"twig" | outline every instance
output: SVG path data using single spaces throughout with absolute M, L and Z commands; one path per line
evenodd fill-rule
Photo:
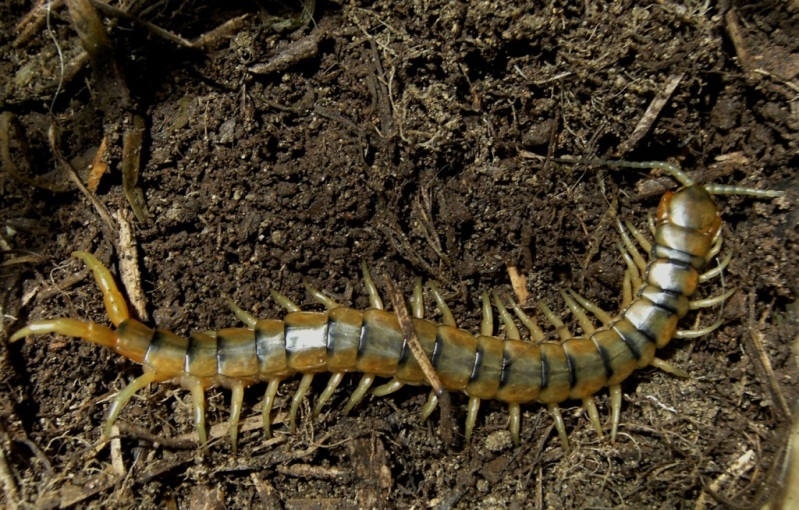
M 407 310 L 403 296 L 394 285 L 390 278 L 386 276 L 385 281 L 388 292 L 407 346 L 409 347 L 414 358 L 419 365 L 427 381 L 438 399 L 441 412 L 440 434 L 446 444 L 452 443 L 451 408 L 449 394 L 443 386 L 424 350 L 418 338 L 410 316 Z
M 686 73 L 680 73 L 671 76 L 664 89 L 660 91 L 650 104 L 646 111 L 637 124 L 633 132 L 628 139 L 621 143 L 618 149 L 618 155 L 625 154 L 634 148 L 638 143 L 649 131 L 660 113 L 662 109 L 669 100 L 675 90 L 684 77 Z

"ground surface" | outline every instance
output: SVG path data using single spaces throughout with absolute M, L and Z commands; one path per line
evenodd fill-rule
M 660 355 L 692 374 L 686 381 L 653 369 L 638 370 L 626 383 L 620 435 L 615 444 L 598 438 L 574 401 L 562 405 L 572 447 L 567 453 L 552 430 L 552 419 L 541 405 L 524 406 L 521 448 L 512 448 L 503 406 L 484 402 L 472 446 L 441 441 L 438 414 L 422 425 L 417 417 L 427 391 L 409 387 L 387 398 L 369 398 L 347 417 L 338 411 L 358 380 L 350 377 L 320 420 L 305 419 L 294 436 L 280 424 L 269 442 L 258 427 L 262 385 L 248 390 L 237 456 L 221 437 L 204 457 L 175 441 L 193 433 L 188 392 L 161 384 L 129 405 L 121 417 L 121 442 L 98 447 L 106 404 L 141 368 L 99 347 L 50 334 L 3 348 L 0 374 L 3 498 L 7 507 L 284 508 L 717 508 L 732 503 L 758 506 L 775 491 L 797 378 L 791 346 L 797 335 L 797 208 L 799 33 L 797 2 L 736 4 L 729 11 L 700 2 L 548 2 L 525 8 L 494 2 L 427 1 L 308 4 L 313 21 L 297 6 L 165 2 L 137 14 L 164 29 L 191 40 L 240 15 L 247 17 L 203 49 L 185 49 L 120 16 L 102 14 L 123 78 L 91 72 L 86 62 L 70 67 L 54 101 L 59 75 L 58 54 L 44 24 L 17 26 L 32 6 L 17 0 L 0 7 L 2 110 L 15 116 L 3 126 L 4 163 L 2 179 L 3 339 L 28 320 L 66 316 L 107 322 L 97 287 L 70 251 L 93 251 L 118 272 L 119 239 L 57 165 L 47 130 L 56 125 L 56 144 L 82 177 L 104 136 L 110 171 L 100 181 L 95 195 L 110 211 L 129 210 L 118 169 L 131 113 L 146 120 L 140 181 L 150 218 L 133 222 L 149 323 L 182 334 L 238 325 L 225 302 L 226 295 L 259 317 L 281 317 L 270 288 L 310 307 L 303 279 L 358 308 L 368 306 L 358 274 L 361 260 L 410 292 L 415 275 L 441 280 L 460 326 L 478 331 L 480 291 L 494 290 L 510 297 L 509 265 L 526 278 L 530 313 L 540 298 L 570 322 L 558 290 L 572 287 L 612 312 L 617 311 L 624 267 L 617 250 L 613 213 L 644 227 L 665 187 L 676 186 L 657 172 L 553 163 L 546 156 L 600 157 L 637 161 L 674 159 L 702 180 L 789 191 L 783 199 L 723 198 L 725 251 L 735 255 L 723 278 L 703 287 L 706 296 L 738 288 L 722 312 L 723 327 L 698 341 L 675 341 Z M 67 64 L 83 52 L 65 6 L 54 8 L 50 24 Z M 208 422 L 224 425 L 230 391 L 209 391 Z M 687 328 L 713 323 L 719 313 L 712 310 L 684 321 Z M 466 398 L 453 394 L 455 416 L 462 434 Z M 278 423 L 297 380 L 281 387 Z M 608 397 L 602 390 L 597 400 L 608 431 Z M 68 189 L 60 193 L 40 187 L 44 179 Z M 129 86 L 131 100 L 121 99 L 119 83 Z M 645 114 L 660 97 L 662 110 Z

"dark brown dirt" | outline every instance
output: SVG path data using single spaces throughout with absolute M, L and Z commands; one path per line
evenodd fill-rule
M 122 74 L 104 82 L 84 64 L 58 89 L 58 55 L 44 25 L 15 45 L 29 3 L 15 0 L 0 8 L 0 105 L 16 116 L 30 145 L 11 129 L 11 158 L 28 178 L 57 168 L 46 132 L 56 125 L 59 150 L 82 172 L 106 135 L 110 167 L 96 193 L 109 210 L 127 209 L 119 169 L 126 115 L 137 111 L 147 120 L 140 184 L 151 217 L 135 226 L 150 324 L 182 334 L 237 325 L 225 296 L 261 317 L 281 317 L 270 288 L 310 307 L 303 279 L 356 307 L 368 306 L 358 274 L 361 260 L 410 291 L 415 275 L 441 280 L 462 327 L 478 331 L 480 292 L 491 289 L 510 295 L 508 265 L 526 275 L 528 290 L 567 318 L 558 290 L 573 287 L 608 310 L 617 311 L 624 266 L 615 247 L 618 237 L 609 210 L 642 226 L 663 192 L 655 172 L 546 162 L 547 155 L 639 160 L 675 160 L 701 180 L 789 191 L 783 199 L 723 198 L 725 250 L 735 255 L 723 278 L 702 288 L 707 295 L 738 289 L 723 311 L 724 327 L 696 341 L 675 341 L 660 355 L 693 375 L 686 381 L 653 369 L 638 370 L 625 384 L 621 432 L 616 444 L 598 438 L 574 401 L 562 405 L 572 449 L 564 452 L 544 406 L 525 406 L 521 449 L 510 445 L 505 408 L 484 402 L 472 446 L 440 441 L 438 415 L 423 425 L 417 417 L 427 392 L 409 387 L 388 398 L 369 398 L 347 417 L 337 410 L 357 383 L 351 376 L 321 420 L 304 419 L 296 436 L 277 424 L 277 439 L 266 442 L 262 430 L 241 433 L 237 456 L 222 439 L 206 454 L 155 444 L 147 436 L 171 439 L 193 432 L 188 392 L 159 384 L 124 410 L 121 446 L 122 475 L 114 471 L 110 446 L 97 447 L 109 398 L 140 372 L 138 365 L 98 347 L 52 335 L 4 347 L 0 368 L 2 448 L 6 506 L 118 508 L 617 508 L 710 508 L 761 503 L 774 493 L 789 420 L 782 407 L 796 403 L 795 339 L 799 266 L 797 215 L 799 6 L 796 1 L 704 7 L 704 2 L 550 2 L 540 8 L 480 1 L 319 3 L 310 22 L 300 9 L 241 2 L 164 3 L 141 17 L 189 40 L 245 13 L 244 23 L 206 50 L 182 49 L 129 20 L 103 15 Z M 61 194 L 25 182 L 5 166 L 2 175 L 3 339 L 29 320 L 67 316 L 107 323 L 97 287 L 69 253 L 78 249 L 96 252 L 117 271 L 116 240 L 88 201 L 58 169 L 46 177 L 71 189 Z M 68 63 L 82 51 L 64 6 L 53 10 L 51 27 Z M 633 135 L 651 102 L 675 79 L 676 88 L 648 130 Z M 225 422 L 230 392 L 216 389 L 208 394 L 209 424 Z M 244 417 L 258 422 L 262 385 L 246 391 Z M 687 329 L 717 320 L 713 309 L 685 322 Z M 466 398 L 453 394 L 454 410 L 461 434 Z M 282 412 L 297 380 L 283 384 L 279 403 Z M 597 398 L 606 425 L 609 406 L 605 390 Z M 113 88 L 127 82 L 131 100 Z M 703 489 L 713 486 L 724 504 Z

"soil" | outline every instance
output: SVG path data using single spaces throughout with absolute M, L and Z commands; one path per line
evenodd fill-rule
M 797 398 L 796 342 L 799 262 L 796 167 L 799 163 L 799 5 L 796 1 L 716 4 L 700 2 L 538 2 L 524 8 L 513 2 L 380 1 L 290 5 L 244 2 L 162 2 L 134 12 L 140 19 L 189 41 L 209 37 L 189 49 L 136 21 L 104 10 L 100 15 L 113 54 L 86 59 L 67 7 L 54 5 L 49 20 L 20 0 L 0 6 L 0 103 L 5 113 L 2 187 L 2 341 L 30 320 L 68 316 L 108 324 L 97 285 L 71 251 L 93 251 L 118 274 L 121 254 L 138 261 L 148 323 L 181 334 L 238 326 L 226 298 L 261 318 L 284 315 L 269 295 L 275 289 L 307 309 L 318 309 L 302 287 L 306 281 L 344 303 L 366 309 L 359 264 L 366 262 L 381 287 L 388 276 L 409 295 L 416 276 L 439 280 L 461 328 L 479 332 L 481 292 L 512 296 L 509 267 L 526 279 L 526 310 L 537 315 L 536 299 L 550 305 L 575 333 L 580 331 L 559 293 L 570 287 L 615 314 L 624 275 L 614 214 L 645 229 L 662 193 L 678 185 L 661 171 L 553 162 L 552 157 L 675 161 L 699 181 L 788 191 L 784 198 L 721 197 L 728 268 L 700 290 L 706 297 L 737 288 L 722 310 L 707 309 L 685 320 L 686 330 L 724 320 L 720 330 L 695 340 L 675 340 L 658 355 L 692 375 L 686 380 L 650 367 L 637 371 L 626 381 L 619 437 L 611 444 L 608 391 L 596 395 L 606 434 L 600 439 L 576 401 L 561 404 L 571 449 L 563 449 L 544 405 L 523 406 L 521 447 L 511 444 L 506 407 L 484 401 L 471 446 L 463 443 L 466 396 L 452 395 L 456 436 L 449 445 L 441 437 L 439 413 L 423 424 L 418 415 L 428 391 L 409 386 L 386 398 L 369 397 L 346 417 L 339 411 L 359 379 L 348 377 L 321 418 L 312 421 L 307 405 L 295 435 L 282 422 L 298 378 L 282 384 L 273 440 L 260 430 L 261 383 L 247 390 L 238 452 L 233 454 L 223 431 L 204 455 L 194 447 L 189 393 L 169 384 L 153 385 L 122 412 L 118 441 L 100 440 L 108 400 L 142 371 L 138 365 L 98 346 L 50 334 L 3 346 L 0 368 L 0 473 L 5 507 L 156 508 L 687 508 L 758 507 L 778 490 L 791 409 Z M 145 120 L 140 175 L 126 185 L 142 191 L 148 217 L 132 221 L 137 249 L 124 244 L 70 178 L 54 147 L 85 181 L 95 153 L 110 165 L 93 194 L 110 211 L 130 212 L 120 167 L 125 139 L 137 117 Z M 216 388 L 208 391 L 208 424 L 225 426 L 231 391 Z M 318 395 L 325 383 L 319 375 L 312 389 Z

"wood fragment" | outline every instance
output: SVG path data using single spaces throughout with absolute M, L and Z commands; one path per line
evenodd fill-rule
M 10 442 L 4 430 L 2 436 L 2 444 L 0 444 L 0 482 L 2 482 L 3 488 L 4 499 L 9 510 L 16 510 L 19 506 L 19 495 L 16 483 L 7 462 L 5 451 Z
M 686 73 L 681 73 L 670 76 L 665 88 L 661 90 L 651 102 L 646 111 L 637 124 L 633 132 L 628 139 L 621 143 L 616 153 L 616 156 L 621 156 L 627 153 L 634 148 L 638 143 L 649 131 L 663 108 L 669 100 L 675 90 L 684 77 Z
M 119 429 L 116 424 L 111 427 L 111 434 L 112 438 L 110 441 L 111 463 L 114 473 L 121 477 L 126 476 L 127 472 L 122 458 L 121 441 L 119 437 Z
M 299 62 L 317 56 L 319 51 L 319 46 L 322 36 L 320 32 L 316 30 L 305 37 L 297 41 L 292 43 L 277 54 L 264 63 L 257 64 L 250 67 L 249 71 L 254 74 L 270 74 L 284 71 Z
M 519 272 L 517 266 L 507 266 L 507 270 L 511 284 L 515 294 L 517 303 L 526 303 L 529 298 L 529 293 L 527 289 L 527 280 L 525 275 Z
M 89 200 L 109 230 L 108 234 L 113 234 L 118 230 L 115 222 L 106 208 L 88 188 L 83 183 L 70 163 L 61 154 L 56 142 L 55 127 L 51 126 L 48 132 L 48 136 L 52 152 L 59 163 L 76 186 Z
M 724 472 L 711 483 L 709 487 L 709 491 L 706 490 L 701 493 L 694 507 L 695 510 L 704 510 L 709 506 L 715 508 L 716 504 L 715 500 L 708 500 L 708 496 L 712 493 L 719 493 L 722 488 L 728 481 L 738 479 L 755 465 L 753 450 L 747 450 Z
M 251 473 L 250 477 L 262 503 L 262 507 L 266 510 L 274 510 L 281 507 L 280 502 L 275 494 L 274 486 L 267 480 L 263 479 L 256 473 Z
M 330 467 L 315 466 L 308 464 L 293 464 L 288 466 L 278 465 L 276 469 L 280 473 L 289 476 L 305 479 L 320 479 L 333 480 L 343 482 L 350 479 L 350 471 L 345 469 Z
M 87 185 L 88 189 L 94 193 L 99 185 L 101 179 L 107 172 L 109 165 L 104 160 L 107 149 L 107 137 L 103 137 L 99 148 L 91 164 Z
M 755 310 L 756 296 L 754 287 L 749 294 L 749 342 L 747 342 L 752 348 L 754 352 L 750 357 L 754 363 L 759 381 L 764 388 L 779 417 L 783 420 L 790 419 L 791 412 L 775 374 L 770 360 L 763 344 L 764 336 L 761 331 L 764 329 L 766 320 L 770 316 L 772 307 L 768 306 L 756 326 L 755 321 Z
M 123 151 L 121 164 L 123 191 L 138 221 L 143 224 L 147 221 L 147 210 L 142 189 L 138 185 L 141 167 L 141 153 L 145 130 L 145 121 L 143 117 L 133 114 L 132 119 L 132 125 L 125 130 L 123 137 Z
M 138 263 L 138 248 L 134 233 L 126 210 L 120 209 L 116 217 L 119 227 L 119 242 L 117 248 L 119 260 L 120 279 L 127 292 L 130 304 L 133 306 L 141 320 L 148 321 L 147 302 L 141 284 L 141 274 Z
M 224 503 L 224 495 L 219 484 L 213 487 L 203 484 L 193 487 L 192 489 L 187 508 L 194 510 L 224 510 L 226 507 Z
M 441 417 L 440 430 L 442 439 L 447 444 L 451 444 L 453 439 L 452 430 L 452 417 L 449 393 L 444 388 L 432 365 L 419 341 L 402 295 L 394 285 L 390 278 L 386 276 L 385 281 L 388 292 L 407 346 L 409 347 L 414 358 L 419 365 L 428 383 L 432 388 L 438 399 Z

